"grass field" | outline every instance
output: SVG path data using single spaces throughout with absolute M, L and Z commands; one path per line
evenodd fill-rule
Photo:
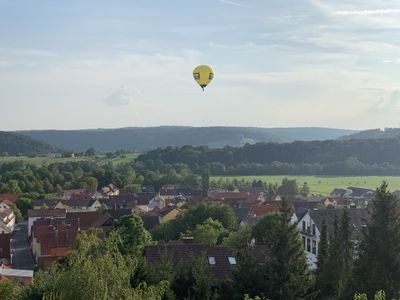
M 80 157 L 67 157 L 63 158 L 43 157 L 38 157 L 16 156 L 0 157 L 0 164 L 5 163 L 16 161 L 22 161 L 28 164 L 38 165 L 39 166 L 45 164 L 59 163 L 74 162 L 90 160 L 94 160 L 100 165 L 107 164 L 105 163 L 111 162 L 115 166 L 122 163 L 127 163 L 132 161 L 136 159 L 139 154 L 137 153 L 128 153 L 114 158 L 108 159 L 103 155 L 97 156 L 96 158 Z
M 256 180 L 261 180 L 270 183 L 281 183 L 282 179 L 286 177 L 290 179 L 296 179 L 299 186 L 306 182 L 310 188 L 311 193 L 316 194 L 327 195 L 335 188 L 345 188 L 350 186 L 374 189 L 380 185 L 384 179 L 389 183 L 389 189 L 393 191 L 400 188 L 400 176 L 397 177 L 393 176 L 348 176 L 342 177 L 320 176 L 292 176 L 290 175 L 286 176 L 214 176 L 210 179 L 228 178 L 231 179 L 235 178 L 239 180 L 243 179 L 251 181 Z
M 44 163 L 48 164 L 55 163 L 63 163 L 73 161 L 79 161 L 88 160 L 88 158 L 86 157 L 67 157 L 63 158 L 43 157 L 37 157 L 17 156 L 10 156 L 6 157 L 0 157 L 0 164 L 4 163 L 8 163 L 16 161 L 22 161 L 28 164 L 38 165 L 42 165 Z

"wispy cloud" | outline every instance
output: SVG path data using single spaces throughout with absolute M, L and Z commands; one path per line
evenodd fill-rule
M 239 7 L 243 7 L 241 8 L 249 7 L 245 5 L 244 4 L 228 0 L 218 0 L 219 2 L 229 5 Z
M 343 10 L 333 11 L 334 16 L 335 15 L 350 16 L 360 16 L 377 15 L 400 14 L 400 9 L 394 8 L 396 9 L 382 9 L 362 10 Z

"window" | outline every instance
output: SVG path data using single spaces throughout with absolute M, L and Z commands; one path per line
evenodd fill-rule
M 310 252 L 311 252 L 311 242 L 309 238 L 307 238 L 307 251 Z
M 317 242 L 314 240 L 312 240 L 312 253 L 315 254 L 317 253 Z
M 306 222 L 304 221 L 302 221 L 302 230 L 305 231 L 306 229 Z
M 302 238 L 305 251 L 306 249 L 306 238 L 303 236 Z
M 236 265 L 237 263 L 236 258 L 234 257 L 228 257 L 228 260 L 231 265 Z
M 215 265 L 216 264 L 215 257 L 209 256 L 208 259 L 209 264 L 211 265 Z
M 312 224 L 312 234 L 315 235 L 316 235 L 316 228 L 315 224 Z

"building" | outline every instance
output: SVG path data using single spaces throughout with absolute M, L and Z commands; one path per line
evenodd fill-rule
M 15 216 L 13 210 L 10 208 L 0 208 L 0 233 L 10 233 L 14 231 L 15 225 Z
M 180 212 L 181 214 L 181 209 L 178 208 L 173 206 L 169 206 L 164 208 L 158 212 L 160 218 L 160 222 L 163 223 L 173 220 L 177 217 Z
M 101 189 L 101 192 L 105 195 L 109 197 L 112 196 L 118 196 L 120 193 L 120 191 L 118 187 L 112 183 L 109 184 Z
M 160 263 L 165 256 L 171 257 L 173 265 L 177 265 L 181 262 L 188 261 L 194 258 L 202 257 L 207 264 L 209 265 L 212 276 L 212 284 L 215 286 L 224 281 L 231 279 L 233 270 L 234 270 L 239 262 L 238 249 L 233 247 L 213 246 L 202 244 L 194 244 L 190 243 L 176 244 L 158 245 L 146 246 L 144 250 L 144 257 L 149 264 L 155 264 Z M 256 245 L 249 248 L 249 252 L 259 264 L 266 262 L 266 258 L 269 254 L 265 246 L 256 246 Z
M 257 193 L 247 192 L 224 192 L 222 193 L 216 193 L 213 197 L 213 202 L 218 204 L 226 204 L 232 207 L 248 207 L 262 203 L 265 199 L 264 198 L 263 193 L 255 192 Z
M 28 212 L 28 237 L 32 236 L 31 235 L 31 230 L 34 222 L 39 219 L 52 219 L 65 218 L 66 216 L 66 210 L 64 209 L 29 209 Z
M 25 270 L 13 269 L 5 268 L 2 266 L 0 266 L 0 282 L 4 277 L 4 279 L 9 280 L 13 280 L 21 283 L 26 286 L 31 284 L 33 280 L 33 271 L 31 270 Z
M 11 261 L 10 239 L 11 237 L 10 233 L 0 233 L 0 264 L 6 263 L 10 263 Z
M 339 218 L 343 211 L 343 209 L 314 209 L 310 210 L 307 210 L 299 220 L 296 225 L 301 237 L 309 265 L 311 269 L 316 269 L 317 256 L 323 220 L 326 222 L 328 233 L 333 231 L 333 225 L 336 218 Z M 359 240 L 362 228 L 366 226 L 370 216 L 369 215 L 366 209 L 358 209 L 354 208 L 348 210 L 348 211 L 353 229 L 352 235 L 352 239 L 356 241 Z
M 198 196 L 202 195 L 202 191 L 200 190 L 193 189 L 192 187 L 188 186 L 169 184 L 162 186 L 159 191 L 158 196 L 165 200 L 166 199 L 171 199 L 181 197 L 194 196 Z

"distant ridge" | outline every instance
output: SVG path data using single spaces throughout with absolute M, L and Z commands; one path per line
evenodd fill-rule
M 400 128 L 387 128 L 383 129 L 375 129 L 365 130 L 341 137 L 338 139 L 382 139 L 395 138 L 399 138 L 400 136 Z
M 28 155 L 26 156 L 35 155 L 44 155 L 50 152 L 61 151 L 57 149 L 57 148 L 46 143 L 21 134 L 14 133 L 10 132 L 4 132 L 0 131 L 0 153 L 7 153 L 10 155 Z
M 275 142 L 279 143 L 290 142 L 297 140 L 304 141 L 335 139 L 341 136 L 352 134 L 356 132 L 352 130 L 312 127 L 284 128 L 229 127 L 199 127 L 177 126 L 162 126 L 158 127 L 133 127 L 113 129 L 62 130 L 45 130 L 19 131 L 18 133 L 23 134 L 32 138 L 39 139 L 57 147 L 78 152 L 84 151 L 91 147 L 101 151 L 114 151 L 122 149 L 140 151 L 161 147 L 191 145 L 195 146 L 206 145 L 212 148 L 221 148 L 225 146 L 241 146 L 247 143 L 252 144 L 262 142 Z

